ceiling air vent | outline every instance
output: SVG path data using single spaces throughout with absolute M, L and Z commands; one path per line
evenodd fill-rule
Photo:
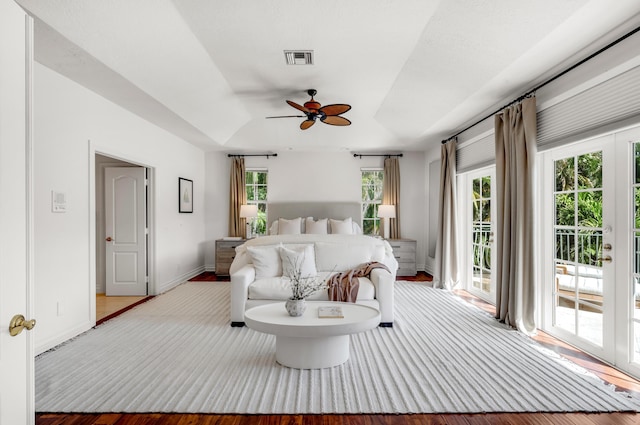
M 313 65 L 313 50 L 298 50 L 300 51 L 285 50 L 284 52 L 287 65 Z

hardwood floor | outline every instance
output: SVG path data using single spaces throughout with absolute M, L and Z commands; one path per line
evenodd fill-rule
M 403 415 L 230 415 L 204 414 L 123 414 L 117 413 L 99 414 L 77 414 L 37 413 L 36 418 L 36 425 L 154 425 L 158 424 L 179 425 L 254 425 L 302 424 L 316 425 L 375 425 L 417 424 L 434 425 L 491 425 L 495 424 L 524 425 L 598 425 L 602 424 L 621 425 L 640 424 L 640 415 L 626 412 L 596 413 L 498 413 L 476 414 L 425 414 Z M 640 394 L 640 382 L 624 374 L 575 348 L 561 342 L 540 331 L 535 339 L 544 346 L 584 367 L 619 389 Z M 464 291 L 456 291 L 458 296 L 494 315 L 494 307 Z M 228 281 L 228 277 L 220 279 L 210 272 L 206 272 L 191 280 L 196 281 Z M 430 281 L 432 277 L 420 271 L 417 277 L 400 277 L 399 280 Z
M 152 296 L 105 296 L 105 294 L 96 294 L 96 325 L 100 324 L 109 319 L 116 316 L 133 307 L 152 298 Z

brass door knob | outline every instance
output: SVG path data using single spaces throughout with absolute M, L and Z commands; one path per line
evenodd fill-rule
M 110 236 L 106 238 L 106 241 L 109 242 L 113 241 L 112 236 L 111 238 Z
M 21 333 L 25 329 L 30 330 L 36 325 L 36 320 L 34 319 L 26 321 L 23 315 L 15 315 L 12 319 L 9 326 L 10 334 L 12 336 L 16 336 Z

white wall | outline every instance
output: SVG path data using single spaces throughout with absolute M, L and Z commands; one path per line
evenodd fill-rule
M 342 201 L 361 202 L 361 168 L 376 167 L 382 168 L 384 157 L 374 157 L 354 158 L 350 152 L 278 152 L 278 157 L 245 157 L 246 168 L 268 168 L 268 202 L 297 201 Z M 401 237 L 417 239 L 417 267 L 424 270 L 425 262 L 426 203 L 428 196 L 426 184 L 426 164 L 423 152 L 406 152 L 400 160 L 401 178 L 401 203 L 400 207 Z M 227 235 L 228 225 L 230 160 L 224 152 L 209 152 L 206 157 L 207 187 L 206 199 L 207 205 L 207 246 L 205 260 L 207 270 L 215 270 L 214 240 Z
M 155 262 L 152 271 L 151 293 L 160 293 L 202 271 L 204 262 L 204 188 L 205 184 L 204 153 L 192 145 L 141 119 L 47 68 L 36 63 L 35 72 L 35 212 L 35 300 L 39 331 L 36 338 L 36 351 L 40 352 L 88 329 L 95 323 L 95 259 L 91 255 L 95 250 L 95 211 L 93 195 L 94 151 L 137 164 L 151 167 L 153 176 L 152 207 L 155 211 L 154 240 Z M 178 214 L 178 176 L 194 180 L 194 214 Z M 51 213 L 51 190 L 64 192 L 67 197 L 67 213 Z

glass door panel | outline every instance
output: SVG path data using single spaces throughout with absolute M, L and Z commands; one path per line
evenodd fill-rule
M 493 259 L 492 255 L 493 237 L 493 223 L 492 200 L 494 196 L 494 171 L 480 171 L 469 176 L 468 204 L 470 209 L 470 234 L 471 245 L 467 254 L 470 261 L 471 275 L 469 291 L 491 303 L 495 303 L 495 282 L 493 272 Z
M 603 288 L 604 280 L 601 260 L 603 227 L 602 213 L 603 207 L 602 151 L 597 151 L 564 157 L 554 161 L 555 178 L 554 209 L 555 213 L 554 222 L 555 281 L 553 290 L 555 302 L 553 312 L 553 325 L 591 343 L 601 347 L 603 343 Z

